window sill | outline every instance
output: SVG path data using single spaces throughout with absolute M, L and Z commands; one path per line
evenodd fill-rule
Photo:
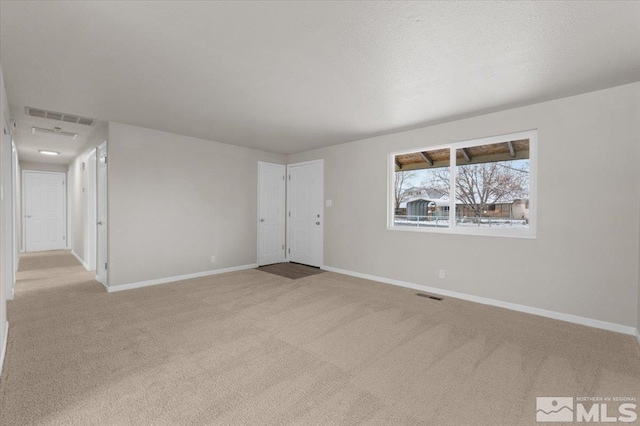
M 505 230 L 481 228 L 460 228 L 462 227 L 448 228 L 410 227 L 397 226 L 387 226 L 388 231 L 443 234 L 456 235 L 461 235 L 493 237 L 527 239 L 537 239 L 536 231 L 532 229 L 522 230 Z

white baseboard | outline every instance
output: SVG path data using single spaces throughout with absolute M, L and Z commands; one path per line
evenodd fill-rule
M 639 346 L 640 346 L 640 332 L 636 327 L 634 334 L 634 335 Z
M 226 268 L 195 273 L 169 277 L 138 282 L 113 286 L 105 286 L 109 293 L 156 285 L 169 283 L 208 276 L 232 272 L 257 268 L 258 264 L 248 264 L 239 266 Z
M 392 279 L 346 270 L 323 265 L 321 269 L 328 271 L 356 277 L 388 284 L 395 285 L 440 295 L 469 301 L 503 308 L 550 318 L 591 327 L 637 336 L 638 330 L 633 327 L 579 316 L 522 305 L 448 290 Z M 636 337 L 638 340 L 640 345 L 640 338 Z
M 80 256 L 76 254 L 75 251 L 71 250 L 71 254 L 78 260 L 85 269 L 89 271 L 90 270 L 88 265 L 85 263 L 83 259 L 79 257 Z
M 8 337 L 9 323 L 7 320 L 5 330 L 3 330 L 4 334 L 3 346 L 0 353 L 0 378 L 2 371 L 4 362 L 8 343 Z

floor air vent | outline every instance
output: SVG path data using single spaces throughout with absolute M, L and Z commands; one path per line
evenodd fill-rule
M 439 301 L 443 300 L 441 299 L 443 298 L 432 295 L 421 293 L 416 293 L 416 296 L 427 298 Z

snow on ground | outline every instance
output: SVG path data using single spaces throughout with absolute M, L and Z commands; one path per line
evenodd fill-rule
M 475 221 L 468 219 L 457 220 L 456 227 L 461 227 L 470 228 L 474 227 L 479 228 L 498 228 L 521 229 L 526 229 L 530 226 L 523 220 L 497 219 L 482 218 L 480 225 Z M 394 219 L 394 226 L 426 227 L 429 228 L 448 228 L 449 226 L 448 220 L 444 219 L 436 221 L 437 220 L 420 220 Z
M 457 223 L 457 227 L 469 227 L 492 228 L 503 228 L 526 229 L 530 226 L 524 221 L 520 220 L 515 220 L 513 221 L 493 221 L 490 223 L 486 222 L 482 222 L 480 225 L 476 223 L 470 222 L 463 222 L 461 221 Z

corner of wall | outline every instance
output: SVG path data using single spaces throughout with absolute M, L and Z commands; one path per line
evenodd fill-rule
M 94 149 L 108 138 L 108 122 L 98 122 L 95 128 L 90 134 L 86 142 L 76 157 L 69 163 L 67 176 L 68 180 L 68 247 L 84 267 L 89 269 L 89 237 L 88 226 L 89 214 L 87 206 L 83 201 L 83 195 L 82 188 L 86 188 L 86 172 L 87 168 L 83 169 L 82 165 L 86 163 L 91 153 Z
M 637 279 L 638 283 L 637 294 L 636 331 L 636 338 L 640 346 L 640 228 L 638 234 L 638 238 L 636 244 L 636 248 L 638 251 L 638 274 Z M 635 98 L 637 115 L 637 119 L 635 121 L 635 133 L 638 140 L 636 142 L 640 145 L 640 82 L 636 82 L 632 87 L 635 92 Z M 640 167 L 636 168 L 636 190 L 640 199 Z M 639 200 L 638 210 L 640 212 L 640 200 Z M 638 157 L 638 162 L 640 166 L 640 156 Z M 638 219 L 640 223 L 640 217 Z

